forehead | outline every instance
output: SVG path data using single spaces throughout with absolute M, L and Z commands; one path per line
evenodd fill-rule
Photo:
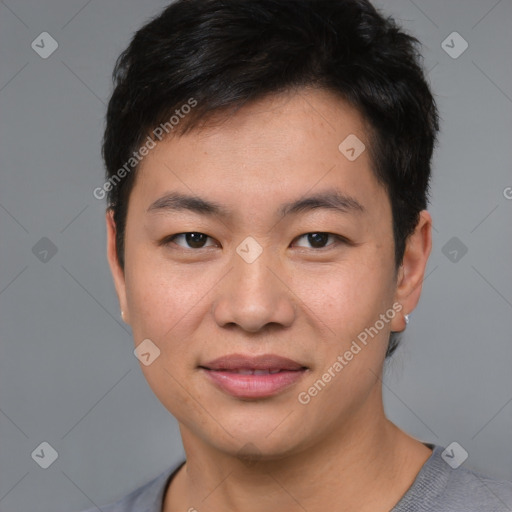
M 147 211 L 152 203 L 164 194 L 175 190 L 204 197 L 226 205 L 244 205 L 246 210 L 257 208 L 261 211 L 271 202 L 278 199 L 294 199 L 311 192 L 335 188 L 346 196 L 356 198 L 361 204 L 374 202 L 382 191 L 371 169 L 368 130 L 359 113 L 330 92 L 315 89 L 292 92 L 271 96 L 243 107 L 231 116 L 220 112 L 203 126 L 184 135 L 164 139 L 141 162 L 132 194 L 142 210 Z

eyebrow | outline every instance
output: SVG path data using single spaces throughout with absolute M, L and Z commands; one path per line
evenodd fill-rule
M 277 212 L 279 217 L 307 212 L 316 209 L 331 209 L 343 214 L 352 213 L 363 213 L 366 211 L 363 205 L 354 198 L 335 190 L 329 190 L 300 198 L 281 205 Z M 166 194 L 155 201 L 150 205 L 146 211 L 148 213 L 158 213 L 182 211 L 189 211 L 206 216 L 228 218 L 232 216 L 233 212 L 216 202 L 199 197 L 176 192 L 172 192 Z

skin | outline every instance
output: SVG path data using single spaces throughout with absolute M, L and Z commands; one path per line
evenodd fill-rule
M 234 115 L 158 144 L 142 161 L 129 202 L 125 239 L 125 268 L 122 272 L 115 254 L 115 226 L 110 211 L 106 213 L 108 258 L 124 319 L 132 328 L 135 346 L 148 337 L 160 349 L 160 356 L 141 370 L 158 399 L 178 419 L 187 461 L 172 482 L 165 497 L 164 511 L 320 511 L 335 508 L 339 511 L 389 511 L 405 493 L 432 451 L 386 419 L 382 401 L 382 369 L 390 331 L 405 330 L 404 316 L 417 306 L 431 245 L 431 216 L 423 210 L 414 233 L 409 237 L 402 266 L 395 269 L 390 198 L 373 174 L 368 150 L 351 162 L 337 148 L 349 134 L 354 134 L 368 146 L 367 129 L 359 113 L 327 91 L 304 89 L 265 98 L 242 108 Z M 230 353 L 277 354 L 297 361 L 309 368 L 300 381 L 276 396 L 259 399 L 238 399 L 214 387 L 197 365 Z M 308 390 L 349 347 L 358 334 L 374 324 L 395 303 L 403 308 L 306 406 L 298 402 L 298 393 Z M 281 218 L 275 213 L 282 204 L 318 192 L 335 189 L 357 200 L 365 210 L 340 212 L 320 208 Z M 214 218 L 191 212 L 147 212 L 149 205 L 171 190 L 217 202 L 232 211 L 232 217 Z M 262 254 L 250 264 L 240 257 L 235 248 L 249 235 L 261 245 Z M 195 231 L 209 236 L 202 247 L 187 244 L 184 235 L 165 246 L 157 243 L 170 235 Z M 348 239 L 347 243 L 330 237 L 315 247 L 307 233 L 332 233 Z

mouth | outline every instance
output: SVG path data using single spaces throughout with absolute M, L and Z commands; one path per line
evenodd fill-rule
M 253 357 L 236 354 L 219 358 L 199 366 L 199 369 L 205 373 L 210 381 L 219 389 L 228 394 L 237 398 L 256 399 L 274 396 L 295 384 L 301 379 L 309 368 L 293 360 L 279 356 L 269 354 Z
M 223 372 L 234 373 L 242 375 L 267 375 L 274 374 L 286 371 L 300 371 L 298 370 L 272 369 L 259 369 L 249 368 L 227 369 L 216 369 L 204 368 L 211 371 L 218 371 Z

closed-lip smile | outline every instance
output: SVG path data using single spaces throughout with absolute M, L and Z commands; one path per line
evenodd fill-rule
M 223 391 L 238 398 L 255 399 L 273 396 L 286 389 L 300 380 L 309 368 L 291 359 L 272 354 L 265 354 L 257 356 L 249 356 L 241 354 L 229 354 L 200 365 L 199 368 L 205 372 L 213 383 Z

